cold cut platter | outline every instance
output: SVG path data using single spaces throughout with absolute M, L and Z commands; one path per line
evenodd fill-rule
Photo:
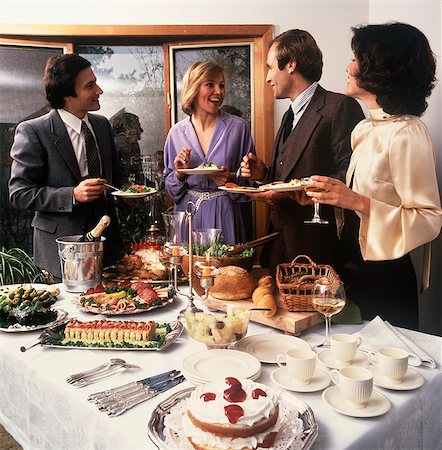
M 126 281 L 110 282 L 102 284 L 90 289 L 73 300 L 74 303 L 83 311 L 97 314 L 110 315 L 123 315 L 147 312 L 165 306 L 174 301 L 174 292 L 173 288 L 168 287 L 154 287 L 148 283 L 140 281 L 136 282 Z

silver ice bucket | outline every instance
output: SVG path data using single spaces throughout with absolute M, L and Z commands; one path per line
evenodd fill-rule
M 63 283 L 67 291 L 72 292 L 83 292 L 92 287 L 94 287 L 101 283 L 103 260 L 103 253 L 105 237 L 101 237 L 101 241 L 91 242 L 78 242 L 82 235 L 75 235 L 73 236 L 66 236 L 57 238 L 56 241 L 58 245 L 58 251 L 60 259 L 62 278 Z

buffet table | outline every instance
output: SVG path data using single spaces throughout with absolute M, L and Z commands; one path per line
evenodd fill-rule
M 163 351 L 127 351 L 87 349 L 63 349 L 35 347 L 24 353 L 20 352 L 20 346 L 28 344 L 39 336 L 39 331 L 18 333 L 0 333 L 0 422 L 25 450 L 36 449 L 79 449 L 156 449 L 147 434 L 147 425 L 154 407 L 175 392 L 194 386 L 187 381 L 158 396 L 135 407 L 118 417 L 109 417 L 85 399 L 92 393 L 173 369 L 180 369 L 184 358 L 194 353 L 206 350 L 204 345 L 191 339 L 186 332 L 170 347 Z M 442 338 L 408 330 L 400 330 L 433 357 L 437 364 L 436 370 L 425 367 L 412 368 L 424 376 L 425 382 L 418 390 L 396 391 L 374 387 L 391 400 L 392 408 L 385 415 L 371 418 L 358 418 L 342 415 L 332 410 L 321 398 L 322 391 L 311 393 L 289 393 L 311 406 L 319 426 L 319 434 L 312 449 L 365 449 L 369 448 L 408 449 L 440 449 L 440 425 L 442 421 L 442 385 L 441 360 Z M 64 381 L 69 375 L 95 367 L 111 358 L 123 358 L 129 363 L 140 365 L 141 369 L 133 369 L 83 388 L 75 388 Z M 162 308 L 132 316 L 119 317 L 120 320 L 153 320 L 160 322 L 175 320 L 179 311 L 186 306 L 186 297 L 178 295 L 174 302 Z M 95 320 L 103 317 L 80 311 L 71 301 L 76 295 L 64 292 L 62 284 L 57 286 L 62 290 L 57 305 L 79 320 Z M 318 325 L 302 333 L 300 337 L 313 346 L 323 340 L 324 326 Z M 258 382 L 280 389 L 271 379 L 271 373 L 277 369 L 277 364 L 263 364 Z M 248 335 L 281 332 L 262 325 L 250 322 Z M 363 326 L 333 325 L 333 332 L 354 333 Z

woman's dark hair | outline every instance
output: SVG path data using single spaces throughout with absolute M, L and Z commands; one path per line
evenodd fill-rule
M 319 81 L 322 75 L 323 62 L 322 57 L 322 53 L 313 37 L 307 31 L 295 29 L 284 32 L 271 41 L 269 45 L 276 44 L 275 55 L 278 62 L 278 67 L 281 71 L 290 61 L 295 61 L 297 70 L 303 77 L 312 82 Z
M 436 60 L 427 39 L 421 31 L 411 25 L 395 22 L 385 24 L 364 26 L 352 28 L 354 35 L 351 42 L 351 46 L 359 65 L 359 74 L 355 74 L 359 86 L 369 92 L 376 95 L 377 101 L 384 111 L 392 115 L 405 114 L 421 116 L 428 106 L 426 99 L 430 95 L 435 83 Z
M 83 57 L 73 54 L 67 54 L 60 56 L 52 56 L 47 62 L 44 75 L 44 82 L 46 93 L 46 97 L 52 108 L 63 108 L 65 102 L 64 98 L 68 96 L 76 97 L 75 86 L 75 82 L 79 72 L 91 66 L 91 63 Z

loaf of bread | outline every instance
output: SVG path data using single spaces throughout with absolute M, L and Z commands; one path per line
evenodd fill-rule
M 258 281 L 258 287 L 254 291 L 252 295 L 252 299 L 255 307 L 260 308 L 269 308 L 269 311 L 263 311 L 262 313 L 264 316 L 269 318 L 275 315 L 277 310 L 276 301 L 274 295 L 275 284 L 271 275 L 267 275 L 262 277 Z
M 250 298 L 256 286 L 256 282 L 252 275 L 249 272 L 242 268 L 237 266 L 226 266 L 220 268 L 214 282 L 214 284 L 210 289 L 210 294 L 217 299 L 226 300 L 242 300 Z

